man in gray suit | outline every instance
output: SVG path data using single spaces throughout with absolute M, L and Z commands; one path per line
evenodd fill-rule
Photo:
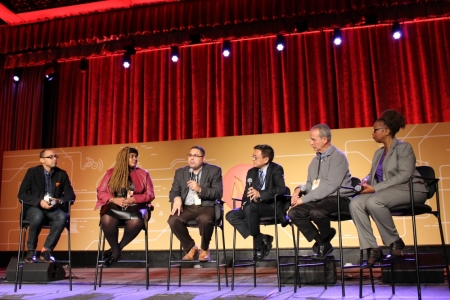
M 176 170 L 173 183 L 169 195 L 170 200 L 172 207 L 171 215 L 168 220 L 169 225 L 172 231 L 179 240 L 183 249 L 186 253 L 182 260 L 193 260 L 198 255 L 198 261 L 208 261 L 210 257 L 209 245 L 213 233 L 214 227 L 215 212 L 214 207 L 215 200 L 221 199 L 223 194 L 222 171 L 220 167 L 213 165 L 204 162 L 206 151 L 200 146 L 192 146 L 188 155 L 188 166 L 183 167 Z M 186 225 L 189 220 L 196 220 L 198 224 L 201 237 L 201 248 L 199 249 L 190 235 Z

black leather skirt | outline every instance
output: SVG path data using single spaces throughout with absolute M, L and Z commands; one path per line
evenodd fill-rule
M 133 204 L 129 206 L 124 210 L 119 206 L 113 203 L 109 203 L 109 204 L 102 206 L 100 213 L 101 216 L 105 215 L 105 214 L 120 220 L 141 219 L 148 220 L 149 216 L 150 210 L 147 204 Z

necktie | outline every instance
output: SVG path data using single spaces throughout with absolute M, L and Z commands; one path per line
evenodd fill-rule
M 264 185 L 264 174 L 262 170 L 259 170 L 259 188 L 261 189 Z

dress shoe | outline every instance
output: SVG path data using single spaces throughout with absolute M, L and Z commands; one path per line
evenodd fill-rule
M 330 228 L 330 231 L 328 236 L 327 239 L 324 240 L 324 243 L 329 243 L 333 239 L 336 234 L 336 229 L 332 228 Z M 312 248 L 315 253 L 318 253 L 319 247 L 317 242 L 315 242 Z
M 104 251 L 103 254 L 103 259 L 105 260 L 113 255 L 113 253 L 111 249 Z
M 54 257 L 51 255 L 51 251 L 45 250 L 47 251 L 41 251 L 40 255 L 40 259 L 44 261 L 49 263 L 54 262 L 56 261 Z
M 400 237 L 399 239 L 394 242 L 395 243 L 390 244 L 390 254 L 386 256 L 386 260 L 393 260 L 398 259 L 403 257 L 403 252 L 402 250 L 404 249 L 405 245 L 402 239 Z
M 210 259 L 210 251 L 209 249 L 207 250 L 200 249 L 199 257 L 198 260 L 201 261 L 209 261 Z
M 104 265 L 107 267 L 111 267 L 111 265 L 119 260 L 121 256 L 121 254 L 119 254 L 118 258 L 114 258 L 112 255 L 106 259 L 104 261 Z
M 367 261 L 360 267 L 363 268 L 372 268 L 378 262 L 380 264 L 383 258 L 383 253 L 381 249 L 379 248 L 370 248 L 368 249 L 367 250 Z
M 268 256 L 272 248 L 273 238 L 274 240 L 273 236 L 269 235 L 264 235 L 263 242 L 264 247 L 263 248 L 264 251 L 263 256 Z
M 184 261 L 190 261 L 194 260 L 194 258 L 198 255 L 199 251 L 197 246 L 195 244 L 194 247 L 191 248 L 189 252 L 187 252 L 185 256 L 181 259 Z
M 254 261 L 258 261 L 263 259 L 264 258 L 264 254 L 262 253 L 265 252 L 261 249 L 254 249 L 253 260 Z
M 318 252 L 317 255 L 311 256 L 312 259 L 320 260 L 324 260 L 328 257 L 326 256 L 331 253 L 334 249 L 330 242 L 326 243 L 323 243 L 325 244 L 319 246 Z
M 36 257 L 36 253 L 35 250 L 29 250 L 28 249 L 27 254 L 25 258 L 25 262 L 30 263 L 36 263 L 37 261 Z

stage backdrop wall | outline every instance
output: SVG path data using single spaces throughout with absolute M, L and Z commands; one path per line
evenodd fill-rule
M 139 149 L 139 166 L 149 171 L 154 183 L 156 198 L 153 203 L 155 207 L 149 226 L 150 250 L 168 250 L 170 230 L 167 223 L 170 209 L 168 198 L 175 170 L 186 165 L 187 153 L 192 145 L 202 145 L 206 150 L 206 162 L 221 166 L 223 171 L 225 213 L 232 207 L 231 197 L 242 197 L 246 172 L 251 167 L 253 148 L 256 144 L 267 143 L 274 147 L 276 156 L 274 161 L 284 166 L 286 183 L 292 189 L 306 180 L 308 165 L 315 154 L 309 144 L 309 132 L 287 133 L 230 137 L 142 143 L 130 145 Z M 72 210 L 72 250 L 96 250 L 98 237 L 99 212 L 93 210 L 96 200 L 96 190 L 106 170 L 114 166 L 115 158 L 122 145 L 65 148 L 55 149 L 60 156 L 58 166 L 67 171 L 73 184 L 77 198 Z M 435 170 L 437 176 L 441 178 L 440 186 L 445 236 L 448 242 L 450 207 L 445 201 L 450 198 L 450 123 L 431 123 L 433 124 L 408 125 L 406 129 L 399 132 L 398 137 L 412 144 L 414 148 L 418 165 L 431 165 Z M 4 151 L 0 220 L 3 234 L 0 235 L 0 251 L 12 251 L 17 249 L 20 206 L 17 197 L 18 189 L 27 169 L 39 163 L 38 156 L 40 150 Z M 373 153 L 380 145 L 374 142 L 371 135 L 372 128 L 332 130 L 332 143 L 347 154 L 352 175 L 361 178 L 367 175 L 370 170 Z M 439 244 L 439 237 L 436 218 L 429 216 L 419 216 L 418 220 L 419 240 L 423 244 Z M 343 223 L 343 240 L 345 246 L 357 246 L 358 242 L 356 230 L 352 222 L 348 221 Z M 412 244 L 412 232 L 411 223 L 408 218 L 396 218 L 396 225 L 401 236 L 407 244 Z M 291 236 L 289 228 L 280 228 L 281 247 L 291 247 Z M 125 250 L 144 250 L 142 233 Z M 226 244 L 229 249 L 232 245 L 232 227 L 225 221 Z M 252 240 L 239 238 L 237 244 L 239 248 L 252 248 Z M 66 236 L 64 232 L 56 250 L 66 250 Z M 42 231 L 37 249 L 41 248 L 47 231 Z M 192 234 L 196 241 L 200 242 L 198 231 L 193 229 Z M 264 233 L 273 233 L 273 227 L 261 228 Z M 303 237 L 301 241 L 301 247 L 311 247 Z M 380 245 L 381 240 L 375 228 Z M 433 198 L 431 205 L 436 206 Z M 339 242 L 335 238 L 334 245 Z

